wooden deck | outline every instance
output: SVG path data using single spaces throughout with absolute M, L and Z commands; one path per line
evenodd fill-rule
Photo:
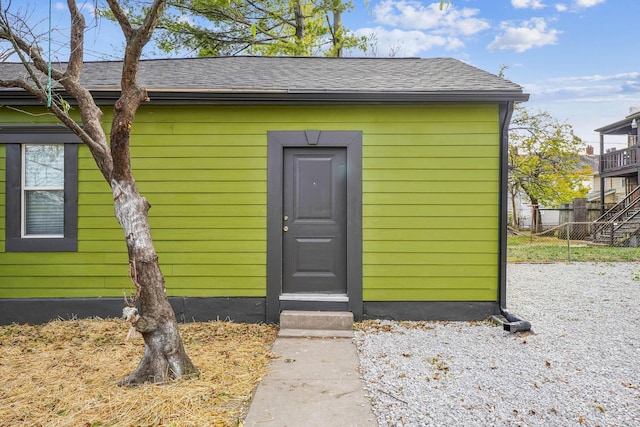
M 628 169 L 638 168 L 638 158 L 640 157 L 638 154 L 639 147 L 636 145 L 625 149 L 608 152 L 601 155 L 601 173 L 610 173 L 618 171 L 624 171 Z

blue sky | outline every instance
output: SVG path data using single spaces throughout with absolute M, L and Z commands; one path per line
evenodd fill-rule
M 640 0 L 453 0 L 447 11 L 441 12 L 436 2 L 405 0 L 370 0 L 368 10 L 356 2 L 356 12 L 345 19 L 346 25 L 361 34 L 377 34 L 379 57 L 395 51 L 398 56 L 453 57 L 493 73 L 498 73 L 502 65 L 507 66 L 506 77 L 523 86 L 530 95 L 529 108 L 547 110 L 559 120 L 573 125 L 576 133 L 586 142 L 597 146 L 599 136 L 593 129 L 624 118 L 632 106 L 640 106 L 640 55 L 634 42 L 640 18 Z
M 640 56 L 635 41 L 640 15 L 640 0 L 453 0 L 446 10 L 440 11 L 438 1 L 394 0 L 352 0 L 355 9 L 344 17 L 344 24 L 359 35 L 375 35 L 375 46 L 365 55 L 388 56 L 453 57 L 493 73 L 497 74 L 502 66 L 507 66 L 506 77 L 522 86 L 532 96 L 526 106 L 535 110 L 547 110 L 560 121 L 569 123 L 584 141 L 598 147 L 599 136 L 593 129 L 624 118 L 632 106 L 640 107 Z M 87 17 L 97 31 L 87 36 L 87 59 L 119 59 L 113 54 L 122 46 L 119 31 L 112 23 L 96 22 Z M 62 29 L 69 28 L 65 2 L 52 0 L 53 26 Z M 13 6 L 37 5 L 35 16 L 47 13 L 49 0 L 13 0 Z M 89 11 L 94 1 L 88 0 L 85 9 Z

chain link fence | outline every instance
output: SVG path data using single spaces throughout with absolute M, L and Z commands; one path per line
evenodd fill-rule
M 628 222 L 568 222 L 549 228 L 537 233 L 509 229 L 507 257 L 509 262 L 534 262 L 583 261 L 604 262 L 627 261 L 640 261 L 640 222 Z

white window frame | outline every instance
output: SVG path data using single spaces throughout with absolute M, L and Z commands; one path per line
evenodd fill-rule
M 26 183 L 26 150 L 27 146 L 44 145 L 55 145 L 63 147 L 63 165 L 64 163 L 64 144 L 54 143 L 48 144 L 42 143 L 44 144 L 21 144 L 21 163 L 22 161 L 21 170 L 21 238 L 60 238 L 64 237 L 64 234 L 27 234 L 26 231 L 26 196 L 28 191 L 63 191 L 64 194 L 64 179 L 62 186 L 38 187 L 28 187 Z

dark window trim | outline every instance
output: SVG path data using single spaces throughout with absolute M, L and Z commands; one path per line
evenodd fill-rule
M 67 130 L 58 126 L 0 126 L 0 143 L 6 144 L 6 165 L 5 252 L 77 252 L 78 215 L 78 138 Z M 22 155 L 21 144 L 39 144 L 64 143 L 65 184 L 64 195 L 64 237 L 58 238 L 21 238 L 21 179 Z
M 363 135 L 362 131 L 268 131 L 268 141 L 267 230 L 267 287 L 266 316 L 267 322 L 278 322 L 281 307 L 279 299 L 282 289 L 282 240 L 281 236 L 283 196 L 283 161 L 284 149 L 288 147 L 334 147 L 347 148 L 347 282 L 348 308 L 357 320 L 362 319 L 363 307 L 362 268 L 362 145 Z
M 82 143 L 79 137 L 71 132 L 69 129 L 61 125 L 28 125 L 0 124 L 0 144 L 27 144 L 32 143 L 37 144 L 54 143 L 75 144 Z

